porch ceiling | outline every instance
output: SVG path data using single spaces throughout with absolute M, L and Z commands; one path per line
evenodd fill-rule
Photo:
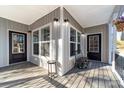
M 38 19 L 49 13 L 58 7 L 58 5 L 10 5 L 6 6 L 8 5 L 3 6 L 5 5 L 2 6 L 1 4 L 0 9 L 0 17 L 6 18 L 11 20 L 15 21 L 29 25 L 34 22 Z
M 108 22 L 111 15 L 115 6 L 113 5 L 66 5 L 68 6 L 64 6 L 76 20 L 80 23 L 83 28 L 84 26 L 84 28 L 93 26 L 103 24 Z
M 101 24 L 107 23 L 115 6 L 113 5 L 64 5 L 64 6 L 75 19 L 79 22 L 82 27 L 88 27 Z M 52 11 L 56 8 L 60 6 L 61 5 L 12 5 L 10 6 L 0 6 L 0 17 L 1 17 L 13 20 L 21 23 L 28 24 L 28 25 L 32 23 L 38 19 L 42 17 Z

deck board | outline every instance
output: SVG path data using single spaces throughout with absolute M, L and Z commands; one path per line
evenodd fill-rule
M 79 75 L 82 77 L 77 87 L 79 88 L 83 88 L 85 84 L 85 79 L 84 81 L 85 75 L 87 72 L 86 71 L 82 71 L 84 72 Z
M 31 63 L 27 62 L 24 63 L 16 64 L 8 67 L 0 68 L 0 87 L 10 88 L 14 87 L 15 88 L 117 88 L 121 87 L 122 89 L 122 86 L 119 81 L 118 79 L 112 71 L 110 65 L 99 62 L 90 62 L 89 67 L 86 69 L 82 69 L 74 68 L 72 69 L 67 73 L 63 76 L 58 76 L 50 80 L 47 74 L 47 70 L 46 70 L 41 67 L 39 67 Z
M 88 68 L 92 70 L 89 70 L 88 71 L 86 77 L 86 82 L 84 87 L 86 88 L 90 88 L 92 83 L 92 79 L 94 78 L 91 77 L 93 70 L 92 68 L 93 66 L 93 64 L 91 64 L 92 66 L 91 66 Z
M 100 64 L 99 67 L 99 88 L 105 88 L 104 75 L 104 69 L 102 68 L 102 64 Z
M 94 63 L 95 66 L 93 67 L 95 68 L 94 71 L 94 75 L 93 78 L 94 76 L 92 84 L 92 88 L 98 88 L 98 64 Z M 96 68 L 97 68 L 97 69 L 96 70 Z

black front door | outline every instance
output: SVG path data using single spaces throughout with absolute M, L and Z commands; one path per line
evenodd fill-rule
M 101 34 L 91 34 L 93 35 L 88 35 L 87 38 L 87 55 L 88 59 L 94 60 L 101 61 Z
M 12 31 L 9 31 L 9 62 L 10 64 L 19 62 L 24 61 L 28 60 L 27 59 L 27 35 L 23 33 L 16 32 Z

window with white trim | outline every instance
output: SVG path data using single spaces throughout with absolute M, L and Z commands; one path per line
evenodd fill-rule
M 81 34 L 73 28 L 71 26 L 70 29 L 70 56 L 74 56 L 76 53 L 79 54 L 81 53 L 81 49 L 80 40 Z
M 41 56 L 45 56 L 49 57 L 50 55 L 50 26 L 48 26 L 41 29 Z
M 35 31 L 33 33 L 33 54 L 35 55 L 39 55 L 39 30 Z

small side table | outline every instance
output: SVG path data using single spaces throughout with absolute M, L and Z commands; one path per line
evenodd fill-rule
M 49 78 L 51 78 L 52 80 L 53 76 L 54 78 L 57 73 L 57 61 L 55 60 L 50 60 L 46 63 L 48 63 L 48 74 Z M 53 72 L 52 68 L 53 70 L 53 65 L 55 67 L 55 71 Z

